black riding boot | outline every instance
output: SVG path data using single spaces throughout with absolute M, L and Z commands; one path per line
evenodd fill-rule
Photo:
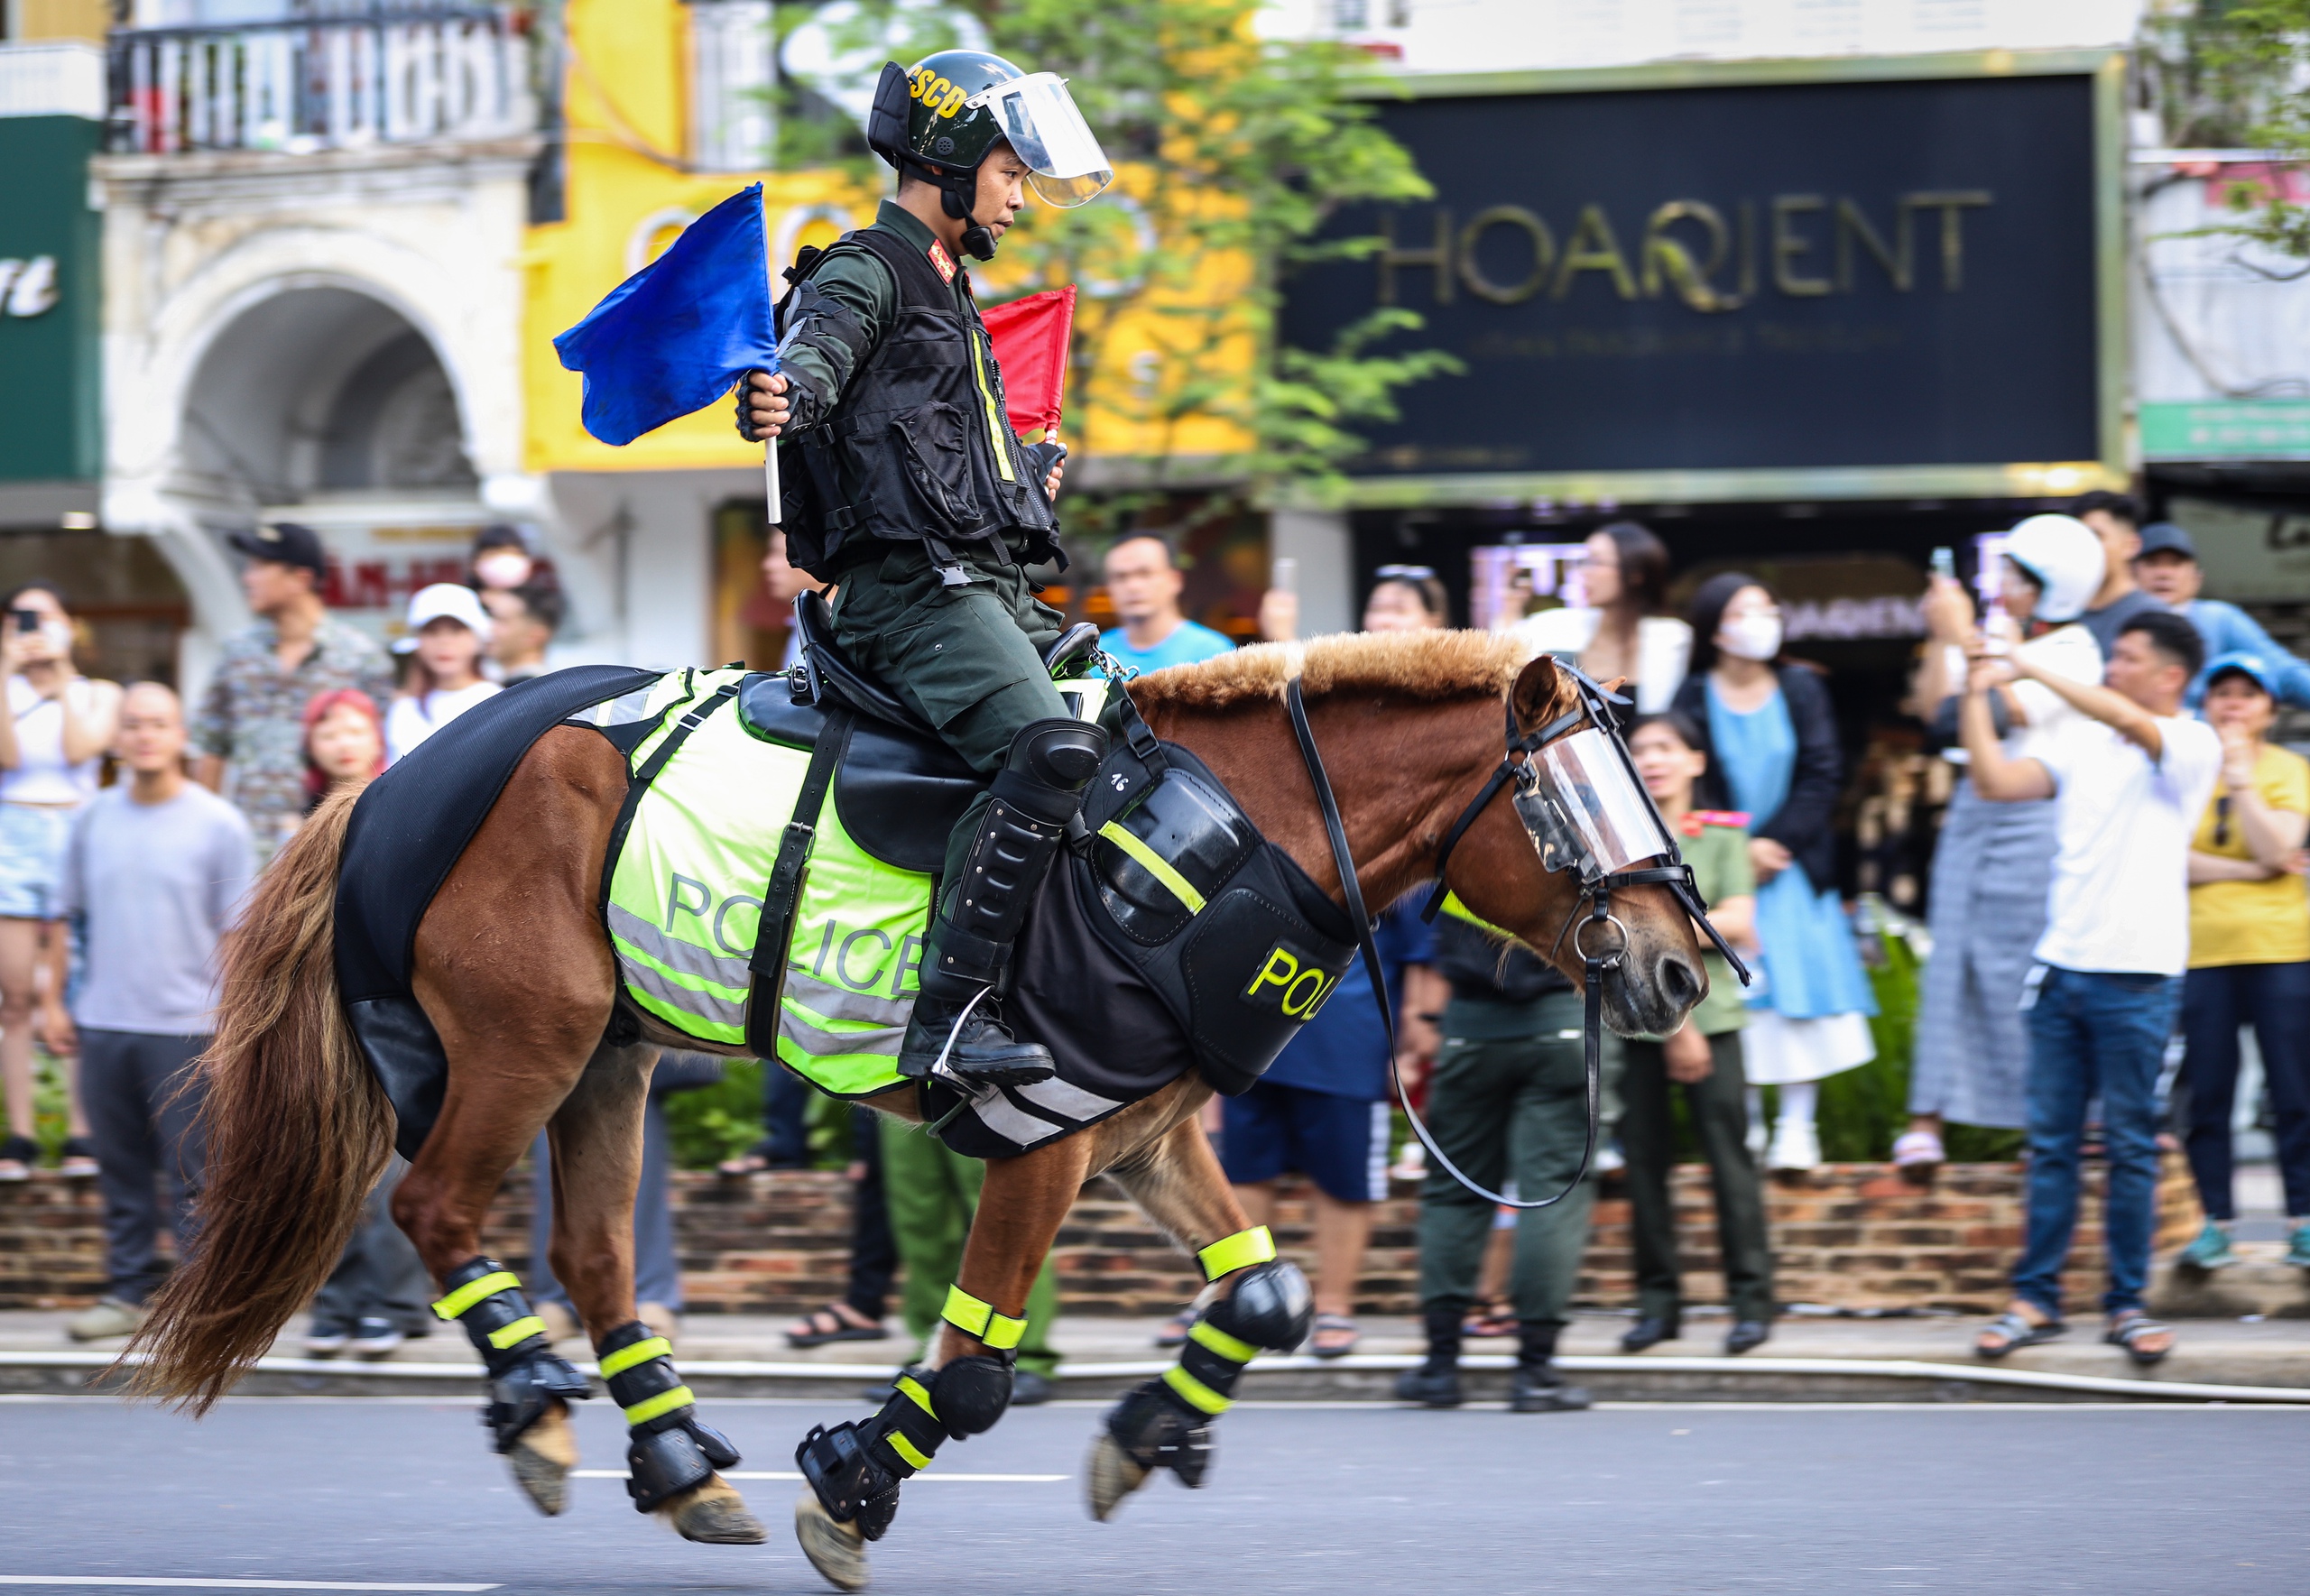
M 1032 722 L 1017 734 L 969 847 L 959 881 L 948 883 L 925 952 L 918 997 L 896 1066 L 903 1076 L 947 1075 L 970 1085 L 1031 1084 L 1050 1077 L 1056 1066 L 1046 1047 L 1012 1037 L 995 1012 L 994 988 L 1003 976 L 1023 918 L 1083 802 L 1083 792 L 1106 752 L 1107 735 L 1095 725 L 1068 718 Z
M 1509 1407 L 1514 1412 L 1577 1411 L 1589 1407 L 1592 1398 L 1586 1388 L 1564 1382 L 1553 1361 L 1561 1326 L 1550 1321 L 1523 1320 L 1520 1322 L 1520 1359 L 1511 1377 Z
M 1400 1373 L 1395 1387 L 1397 1399 L 1419 1403 L 1429 1407 L 1456 1407 L 1463 1398 L 1457 1371 L 1466 1302 L 1458 1298 L 1428 1305 L 1423 1314 L 1428 1344 L 1424 1365 Z

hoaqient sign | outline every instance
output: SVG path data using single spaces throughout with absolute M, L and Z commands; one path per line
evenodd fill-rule
M 1381 346 L 1449 350 L 1467 369 L 1404 391 L 1400 422 L 1365 429 L 1372 451 L 1349 468 L 1358 476 L 1531 476 L 1586 473 L 1840 473 L 1861 493 L 1856 470 L 2107 460 L 2115 453 L 2103 396 L 2103 289 L 2096 272 L 2097 79 L 2084 70 L 2052 75 L 1764 84 L 1427 97 L 1382 105 L 1378 118 L 1410 151 L 1437 191 L 1432 201 L 1344 210 L 1331 233 L 1381 236 L 1376 254 L 1313 268 L 1289 283 L 1284 332 L 1292 344 L 1320 348 L 1357 320 L 1390 305 L 1418 312 L 1426 325 Z

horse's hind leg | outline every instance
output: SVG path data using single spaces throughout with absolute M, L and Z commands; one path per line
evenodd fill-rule
M 633 1213 L 642 1159 L 642 1119 L 656 1048 L 645 1046 L 604 1047 L 597 1049 L 549 1125 L 554 1197 L 551 1262 L 594 1342 L 605 1382 L 630 1422 L 629 1491 L 640 1510 L 655 1514 L 690 1541 L 760 1544 L 767 1532 L 716 1470 L 740 1461 L 727 1439 L 701 1422 L 672 1361 L 670 1346 L 635 1316 Z
M 1230 1406 L 1240 1370 L 1261 1351 L 1290 1351 L 1306 1337 L 1312 1306 L 1307 1282 L 1296 1265 L 1277 1259 L 1266 1229 L 1250 1227 L 1196 1118 L 1189 1113 L 1142 1150 L 1108 1170 L 1156 1224 L 1198 1258 L 1210 1282 L 1199 1299 L 1206 1305 L 1173 1370 L 1130 1392 L 1111 1412 L 1095 1439 L 1086 1468 L 1086 1496 L 1093 1517 L 1103 1521 L 1158 1468 L 1169 1467 L 1189 1488 L 1200 1487 L 1211 1462 L 1213 1422 Z
M 990 1160 L 963 1259 L 927 1366 L 902 1375 L 897 1393 L 872 1420 L 811 1431 L 797 1454 L 809 1485 L 796 1502 L 796 1537 L 814 1566 L 840 1590 L 855 1591 L 867 1582 L 864 1542 L 882 1537 L 896 1511 L 901 1482 L 926 1466 L 945 1439 L 962 1440 L 992 1428 L 1008 1407 L 1012 1383 L 1012 1353 L 1023 1333 L 1026 1296 L 1088 1171 L 1089 1139 L 1079 1135 L 1051 1142 L 1019 1157 Z

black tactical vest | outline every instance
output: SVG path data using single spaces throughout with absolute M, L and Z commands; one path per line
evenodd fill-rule
M 926 255 L 886 228 L 851 232 L 806 266 L 805 281 L 838 251 L 867 251 L 885 262 L 896 280 L 899 302 L 892 323 L 855 371 L 828 420 L 784 443 L 783 522 L 790 562 L 824 580 L 884 554 L 892 543 L 929 542 L 936 558 L 953 554 L 1038 563 L 1056 553 L 1056 516 L 1036 472 L 1008 422 L 1002 379 L 986 335 L 975 314 L 966 315 Z M 960 297 L 970 297 L 966 275 Z

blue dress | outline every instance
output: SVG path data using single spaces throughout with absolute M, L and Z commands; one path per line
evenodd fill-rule
M 1770 1010 L 1791 1021 L 1878 1011 L 1873 992 L 1860 960 L 1850 923 L 1834 889 L 1816 890 L 1800 863 L 1793 863 L 1757 891 L 1756 923 L 1765 979 L 1747 999 L 1751 1009 Z M 1733 712 L 1721 700 L 1714 682 L 1707 684 L 1709 733 L 1723 775 L 1734 804 L 1761 823 L 1778 812 L 1788 798 L 1797 756 L 1797 742 L 1783 696 L 1777 688 L 1767 703 L 1751 713 Z

